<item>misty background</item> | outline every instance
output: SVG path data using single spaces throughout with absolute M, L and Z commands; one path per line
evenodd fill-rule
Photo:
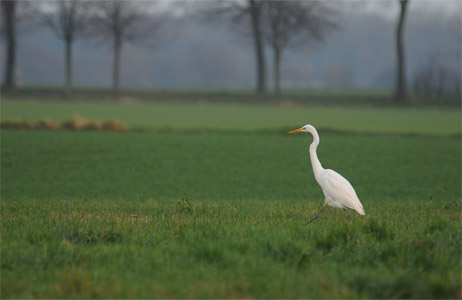
M 164 3 L 163 13 L 172 15 L 164 33 L 158 39 L 155 46 L 125 44 L 122 50 L 120 84 L 126 87 L 169 88 L 250 88 L 255 86 L 255 60 L 252 39 L 241 34 L 232 28 L 230 22 L 210 22 L 186 12 L 179 12 L 177 7 Z M 282 87 L 308 88 L 313 87 L 346 87 L 391 88 L 394 84 L 396 53 L 394 40 L 398 13 L 398 1 L 378 1 L 372 4 L 358 1 L 348 2 L 339 2 L 339 30 L 331 33 L 322 44 L 312 47 L 308 44 L 297 49 L 289 48 L 282 58 Z M 438 59 L 460 70 L 461 59 L 460 28 L 461 2 L 457 1 L 417 1 L 410 1 L 404 36 L 408 82 L 412 80 L 413 74 L 430 60 Z M 45 27 L 37 27 L 18 33 L 17 81 L 19 86 L 42 85 L 57 86 L 65 83 L 64 44 Z M 111 45 L 92 40 L 78 39 L 74 45 L 74 86 L 110 86 L 112 65 Z M 272 68 L 270 52 L 266 49 L 269 72 Z

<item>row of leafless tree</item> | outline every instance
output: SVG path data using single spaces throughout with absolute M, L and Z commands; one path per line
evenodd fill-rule
M 74 42 L 80 38 L 94 38 L 111 44 L 113 49 L 113 58 L 112 87 L 114 98 L 118 97 L 121 52 L 125 44 L 140 42 L 151 43 L 167 22 L 166 14 L 158 13 L 157 6 L 160 1 L 123 1 L 119 0 L 95 1 L 68 0 L 64 1 L 39 1 L 35 3 L 17 0 L 5 0 L 1 2 L 2 14 L 2 29 L 6 44 L 5 87 L 14 87 L 14 74 L 16 39 L 15 33 L 19 17 L 17 11 L 20 5 L 33 7 L 34 14 L 29 14 L 28 18 L 33 19 L 35 23 L 48 27 L 58 39 L 62 40 L 65 46 L 66 94 L 70 97 L 72 88 L 72 51 Z M 323 41 L 330 32 L 339 28 L 337 19 L 338 9 L 335 2 L 324 1 L 244 0 L 229 0 L 227 1 L 177 1 L 176 5 L 181 4 L 182 8 L 213 22 L 228 20 L 236 29 L 252 38 L 256 57 L 257 93 L 267 93 L 267 69 L 264 49 L 267 47 L 271 49 L 273 60 L 273 77 L 275 94 L 279 95 L 281 87 L 281 63 L 283 55 L 288 48 L 312 46 Z M 397 66 L 395 99 L 398 103 L 406 100 L 405 62 L 403 36 L 407 8 L 409 0 L 398 0 L 401 9 L 396 32 Z
M 22 17 L 16 11 L 20 5 L 27 6 L 29 11 L 33 11 L 33 24 L 47 26 L 57 38 L 63 41 L 65 52 L 66 95 L 71 96 L 73 78 L 72 51 L 74 43 L 77 39 L 83 38 L 98 39 L 104 42 L 112 44 L 113 54 L 112 90 L 114 98 L 118 97 L 121 52 L 124 44 L 146 41 L 158 33 L 165 22 L 165 17 L 156 14 L 154 5 L 158 2 L 146 1 L 85 1 L 77 0 L 55 1 L 42 1 L 34 3 L 23 1 L 9 0 L 11 1 L 2 1 L 3 23 L 7 47 L 7 55 L 4 87 L 14 87 L 14 72 L 16 43 L 15 28 Z
M 324 40 L 327 34 L 338 27 L 336 19 L 337 13 L 335 8 L 328 3 L 319 1 L 270 1 L 248 0 L 246 1 L 225 1 L 208 3 L 203 7 L 198 9 L 199 13 L 208 19 L 214 21 L 226 18 L 232 22 L 238 30 L 242 30 L 245 35 L 249 33 L 241 28 L 250 28 L 255 51 L 257 75 L 257 93 L 265 93 L 267 89 L 267 69 L 264 48 L 266 43 L 272 51 L 273 59 L 273 81 L 276 95 L 280 95 L 281 81 L 281 63 L 284 52 L 287 48 L 301 47 L 308 44 L 313 45 Z M 250 23 L 249 26 L 242 26 L 242 23 Z
M 281 79 L 280 65 L 284 51 L 289 47 L 299 47 L 309 42 L 313 44 L 323 40 L 328 32 L 338 26 L 334 20 L 336 13 L 334 9 L 319 1 L 288 1 L 235 0 L 229 1 L 177 2 L 201 17 L 215 21 L 225 18 L 232 20 L 236 27 L 253 37 L 255 47 L 257 67 L 257 93 L 265 93 L 267 89 L 266 78 L 266 62 L 264 51 L 265 44 L 270 46 L 273 52 L 274 68 L 274 83 L 276 95 L 280 95 Z M 165 24 L 165 18 L 155 13 L 155 1 L 86 1 L 74 0 L 58 1 L 42 1 L 35 5 L 36 22 L 48 27 L 58 39 L 62 40 L 65 46 L 66 94 L 71 95 L 73 69 L 72 64 L 72 51 L 75 40 L 82 38 L 98 38 L 113 45 L 113 95 L 117 98 L 119 87 L 120 61 L 122 46 L 126 43 L 146 41 L 153 37 Z M 2 3 L 4 14 L 7 42 L 9 46 L 8 55 L 11 63 L 7 66 L 5 86 L 10 87 L 14 85 L 15 38 L 14 29 L 16 23 L 15 10 L 20 1 L 9 0 Z

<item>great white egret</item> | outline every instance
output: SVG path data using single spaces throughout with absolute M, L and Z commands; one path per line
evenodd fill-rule
M 306 132 L 311 133 L 313 137 L 313 141 L 309 147 L 310 157 L 314 175 L 316 180 L 321 187 L 325 197 L 325 201 L 318 213 L 304 225 L 306 225 L 317 219 L 326 205 L 344 209 L 345 213 L 345 220 L 347 223 L 348 219 L 347 208 L 354 210 L 361 215 L 365 215 L 364 209 L 355 191 L 350 182 L 338 173 L 330 169 L 324 169 L 318 159 L 316 151 L 319 144 L 319 136 L 315 128 L 311 125 L 308 124 L 300 128 L 289 132 L 289 134 L 300 132 Z

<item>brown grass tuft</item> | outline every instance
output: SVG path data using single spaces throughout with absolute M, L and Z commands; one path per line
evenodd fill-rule
M 59 124 L 53 121 L 47 119 L 45 120 L 39 120 L 37 123 L 33 124 L 33 128 L 36 129 L 55 130 L 59 129 L 60 128 Z
M 18 119 L 14 120 L 7 120 L 3 121 L 0 123 L 0 127 L 3 129 L 32 129 L 34 128 L 34 124 L 30 122 L 25 121 L 21 119 Z
M 120 120 L 109 120 L 103 123 L 103 130 L 112 131 L 124 131 L 128 130 L 128 126 L 127 126 L 119 121 Z
M 70 130 L 80 131 L 80 130 L 84 129 L 85 125 L 87 124 L 87 120 L 83 117 L 77 114 L 75 115 L 74 115 L 72 120 L 71 121 L 67 121 L 63 123 L 63 128 Z
M 109 120 L 104 122 L 95 120 L 90 120 L 83 117 L 79 115 L 74 115 L 72 120 L 63 122 L 61 125 L 53 121 L 46 119 L 35 122 L 31 122 L 25 121 L 21 119 L 13 120 L 6 120 L 1 122 L 0 125 L 2 129 L 27 129 L 48 130 L 52 130 L 65 129 L 75 131 L 87 130 L 92 131 L 98 131 L 102 130 L 109 131 L 127 131 L 129 127 L 118 120 Z

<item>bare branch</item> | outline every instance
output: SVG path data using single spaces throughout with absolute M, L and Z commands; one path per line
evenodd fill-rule
M 264 18 L 265 28 L 265 38 L 273 47 L 276 46 L 283 49 L 289 46 L 298 46 L 303 45 L 309 42 L 314 43 L 322 42 L 330 31 L 338 28 L 336 18 L 337 14 L 335 9 L 319 1 L 277 1 L 266 1 Z
M 211 1 L 197 2 L 196 4 L 195 15 L 198 15 L 207 21 L 220 21 L 225 20 L 232 23 L 235 29 L 247 36 L 251 36 L 253 40 L 256 60 L 257 80 L 256 78 L 257 85 L 256 89 L 257 93 L 266 93 L 266 62 L 264 54 L 264 44 L 262 32 L 263 27 L 262 18 L 264 2 L 263 0 L 229 0 L 227 1 Z
M 123 1 L 114 0 L 110 1 L 98 1 L 94 2 L 94 14 L 91 22 L 93 27 L 93 35 L 106 40 L 115 38 L 125 42 L 136 43 L 144 41 L 153 37 L 158 34 L 165 24 L 167 17 L 156 14 L 155 9 L 156 1 Z
M 41 17 L 41 23 L 48 27 L 56 37 L 56 38 L 67 41 L 72 41 L 77 38 L 83 37 L 89 30 L 88 23 L 90 18 L 89 14 L 90 10 L 90 2 L 76 0 L 62 1 L 58 1 L 50 1 L 42 2 L 43 5 L 51 11 L 47 12 L 44 12 Z
M 323 41 L 328 31 L 336 28 L 335 16 L 336 14 L 335 10 L 327 6 L 324 2 L 316 1 L 291 1 L 276 0 L 263 2 L 263 29 L 264 38 L 271 47 L 273 51 L 274 63 L 274 82 L 276 94 L 280 95 L 280 66 L 284 50 L 288 47 L 294 47 L 304 45 L 309 42 L 315 44 Z
M 167 17 L 160 17 L 155 10 L 158 1 L 130 1 L 112 0 L 110 1 L 97 1 L 93 2 L 93 16 L 91 22 L 94 36 L 106 41 L 112 41 L 113 45 L 113 99 L 117 100 L 119 92 L 120 60 L 122 47 L 124 43 L 138 43 L 150 41 L 163 27 Z

